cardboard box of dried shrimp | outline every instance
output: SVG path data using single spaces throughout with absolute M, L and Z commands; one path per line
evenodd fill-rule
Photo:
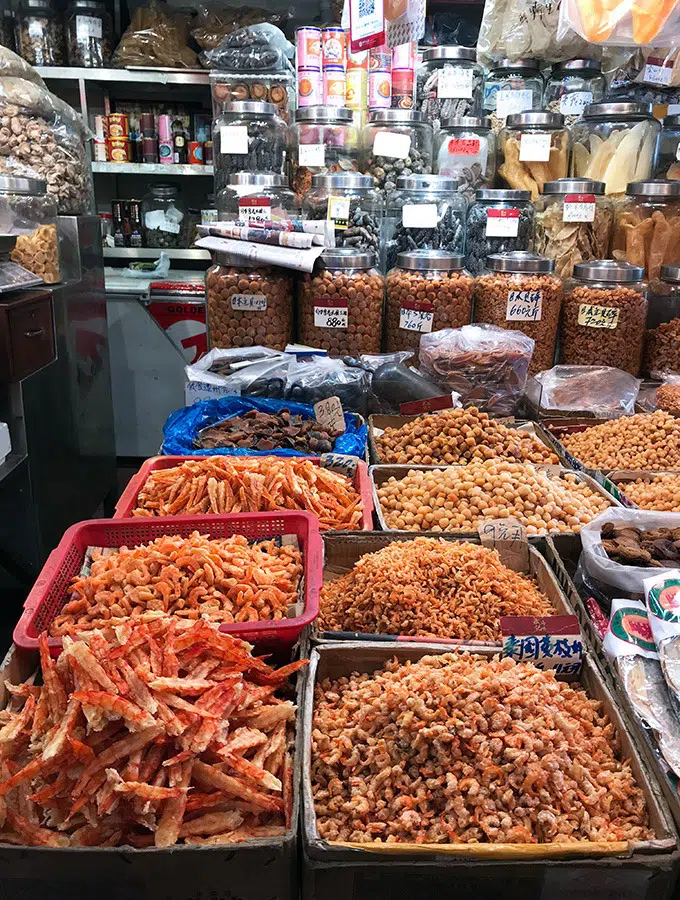
M 579 682 L 556 692 L 550 675 L 536 687 L 536 676 L 507 662 L 493 661 L 495 650 L 471 647 L 472 657 L 456 657 L 441 674 L 437 659 L 420 666 L 420 659 L 450 652 L 439 644 L 340 643 L 314 648 L 305 678 L 303 728 L 303 896 L 309 900 L 344 900 L 349 897 L 379 900 L 424 892 L 452 897 L 555 898 L 664 898 L 670 896 L 678 874 L 677 836 L 669 810 L 601 673 L 586 657 Z M 497 698 L 524 696 L 528 684 L 544 698 L 506 715 Z M 547 742 L 559 748 L 576 739 L 584 746 L 579 761 L 563 763 L 564 752 L 550 752 L 540 741 L 542 728 Z M 532 819 L 540 786 L 547 776 L 552 800 Z M 496 733 L 488 737 L 478 723 L 490 721 L 494 709 Z M 488 695 L 477 716 L 467 710 L 487 689 Z M 551 707 L 565 691 L 564 716 Z M 361 725 L 353 728 L 354 717 L 365 707 Z M 513 766 L 518 767 L 522 780 L 512 784 Z M 486 739 L 498 742 L 495 748 L 482 749 Z M 325 695 L 314 693 L 328 678 Z M 614 730 L 619 742 L 608 748 Z M 455 710 L 456 720 L 446 717 L 446 710 Z M 364 679 L 375 673 L 380 682 Z M 536 835 L 552 837 L 539 842 Z

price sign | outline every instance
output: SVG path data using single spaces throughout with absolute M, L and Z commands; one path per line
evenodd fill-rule
M 475 156 L 479 154 L 480 150 L 480 140 L 476 138 L 475 139 L 463 138 L 451 138 L 448 142 L 448 152 L 450 155 L 467 156 Z
M 586 106 L 592 103 L 593 95 L 591 91 L 573 91 L 562 96 L 560 100 L 560 113 L 563 115 L 573 115 L 580 116 L 583 112 Z
M 299 165 L 310 167 L 323 167 L 325 164 L 325 145 L 323 144 L 300 144 L 298 149 Z
M 508 290 L 506 314 L 506 321 L 540 321 L 542 313 L 542 296 L 543 292 L 539 290 Z
M 495 95 L 496 103 L 496 113 L 499 118 L 504 119 L 510 114 L 519 113 L 532 109 L 533 105 L 533 94 L 531 90 L 498 90 Z
M 610 329 L 615 329 L 618 323 L 620 309 L 616 308 L 606 307 L 589 304 L 579 304 L 578 324 L 586 327 Z
M 386 131 L 380 131 L 376 133 L 373 144 L 373 155 L 391 158 L 405 159 L 409 154 L 411 146 L 411 135 Z
M 252 311 L 261 312 L 267 310 L 267 299 L 265 295 L 261 294 L 233 294 L 231 298 L 231 309 L 237 311 Z
M 438 213 L 437 204 L 405 204 L 402 208 L 402 223 L 405 228 L 436 228 L 439 218 Z
M 403 300 L 400 309 L 400 320 L 399 327 L 404 330 L 422 333 L 430 333 L 432 330 L 434 314 L 434 304 L 427 302 L 421 302 L 409 300 Z
M 551 140 L 551 135 L 548 133 L 536 133 L 528 132 L 522 134 L 520 140 L 520 153 L 519 157 L 520 161 L 525 161 L 548 162 L 550 158 Z
M 566 223 L 590 223 L 594 221 L 596 209 L 596 199 L 594 194 L 567 194 L 565 198 L 563 206 L 563 221 Z
M 519 225 L 520 210 L 515 208 L 492 209 L 487 210 L 486 237 L 518 237 Z
M 346 229 L 349 223 L 350 205 L 350 198 L 344 197 L 329 196 L 327 210 L 327 219 L 333 222 L 336 229 Z
M 399 411 L 401 415 L 419 415 L 426 412 L 435 412 L 456 407 L 457 402 L 459 395 L 454 392 L 437 397 L 414 401 L 410 401 L 400 404 Z
M 348 325 L 348 300 L 339 298 L 314 298 L 314 326 L 320 328 L 328 328 L 347 329 Z
M 519 662 L 529 662 L 543 670 L 553 670 L 555 674 L 570 675 L 577 675 L 582 667 L 583 643 L 577 616 L 504 616 L 499 619 L 503 638 L 503 647 L 502 654 Z
M 263 224 L 271 219 L 271 198 L 267 197 L 247 197 L 239 199 L 239 220 L 255 227 L 261 227 Z
M 345 425 L 343 409 L 340 399 L 336 396 L 333 396 L 320 401 L 314 405 L 315 418 L 320 425 L 332 432 L 341 433 L 345 431 Z
M 669 86 L 672 80 L 673 66 L 673 62 L 658 58 L 648 57 L 646 65 L 643 74 L 643 81 L 652 84 L 663 86 Z
M 101 39 L 103 34 L 102 25 L 102 20 L 99 18 L 95 18 L 88 16 L 76 15 L 76 34 L 78 39 L 86 39 L 91 37 L 97 39 Z
M 229 154 L 244 155 L 248 153 L 248 131 L 247 126 L 230 126 L 222 125 L 220 128 L 220 149 L 222 154 Z
M 483 522 L 477 529 L 482 545 L 496 548 L 501 552 L 504 563 L 516 571 L 525 572 L 529 570 L 529 553 L 526 529 L 517 519 L 511 517 L 502 519 L 490 519 Z
M 437 87 L 437 97 L 440 99 L 470 99 L 473 95 L 473 72 L 472 68 L 465 68 L 446 65 L 439 72 Z
M 354 456 L 336 453 L 326 453 L 321 455 L 320 460 L 320 465 L 325 468 L 330 469 L 351 478 L 355 477 L 360 460 Z

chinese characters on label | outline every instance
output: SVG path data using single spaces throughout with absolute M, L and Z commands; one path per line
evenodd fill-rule
M 501 617 L 500 621 L 503 638 L 503 655 L 510 657 L 518 662 L 530 662 L 541 669 L 552 669 L 556 674 L 575 675 L 581 670 L 583 651 L 583 643 L 577 618 L 573 616 L 511 616 Z
M 619 308 L 606 307 L 589 304 L 579 304 L 578 324 L 586 327 L 610 329 L 614 329 L 618 326 L 619 312 Z
M 538 290 L 509 290 L 507 299 L 506 318 L 507 321 L 540 321 L 542 313 L 542 291 Z
M 340 298 L 334 298 L 327 301 L 314 299 L 314 326 L 320 328 L 332 328 L 347 329 L 348 325 L 348 308 L 347 301 Z
M 314 405 L 314 411 L 316 420 L 323 427 L 334 432 L 344 432 L 345 428 L 344 416 L 341 402 L 337 396 L 333 396 L 320 401 Z
M 258 312 L 267 310 L 267 299 L 265 295 L 261 294 L 234 294 L 231 298 L 231 304 L 232 310 L 241 311 L 256 311 Z

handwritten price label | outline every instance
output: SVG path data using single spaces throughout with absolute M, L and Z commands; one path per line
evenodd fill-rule
M 327 219 L 333 222 L 336 229 L 346 229 L 349 223 L 350 207 L 350 198 L 343 197 L 329 196 L 327 208 Z
M 271 220 L 271 198 L 267 197 L 249 197 L 239 199 L 239 220 L 247 223 L 253 226 L 259 227 L 265 222 Z
M 355 477 L 360 460 L 354 456 L 335 453 L 326 453 L 321 455 L 320 459 L 320 463 L 322 467 L 332 470 L 351 478 Z
M 399 327 L 404 330 L 415 331 L 421 333 L 430 333 L 432 330 L 434 314 L 434 304 L 427 302 L 421 302 L 404 300 L 400 308 L 400 322 Z
M 480 150 L 480 139 L 453 138 L 448 141 L 448 152 L 450 155 L 463 156 L 475 156 L 479 154 Z
M 519 157 L 520 161 L 527 161 L 548 162 L 550 158 L 551 144 L 551 134 L 547 133 L 538 133 L 526 132 L 521 135 L 520 142 L 520 152 Z
M 314 305 L 314 326 L 320 328 L 328 328 L 347 329 L 348 325 L 348 306 L 347 301 L 340 298 L 333 298 L 328 301 L 319 300 L 315 300 Z
M 325 144 L 300 144 L 298 149 L 299 165 L 307 167 L 323 167 L 325 164 Z
M 472 68 L 464 68 L 447 65 L 439 72 L 437 88 L 437 95 L 438 99 L 470 99 L 473 95 L 473 72 Z
M 487 520 L 477 527 L 482 545 L 497 548 L 502 556 L 503 562 L 516 571 L 525 572 L 529 570 L 529 553 L 526 528 L 515 518 L 491 519 Z
M 324 428 L 332 432 L 344 432 L 345 428 L 344 414 L 340 399 L 336 395 L 320 401 L 314 405 L 314 411 L 317 422 Z
M 590 223 L 594 221 L 596 209 L 596 199 L 594 194 L 569 194 L 565 196 L 563 207 L 563 222 L 568 223 Z
M 579 304 L 578 324 L 587 327 L 609 329 L 616 329 L 618 323 L 620 310 L 616 308 L 607 307 L 588 304 Z
M 521 290 L 509 290 L 507 300 L 506 317 L 506 321 L 540 321 L 542 314 L 542 301 L 543 291 Z
M 646 64 L 643 74 L 643 81 L 652 84 L 663 86 L 669 86 L 672 80 L 673 68 L 673 62 L 662 59 L 649 57 Z
M 563 115 L 573 115 L 580 116 L 583 112 L 586 106 L 592 103 L 593 95 L 591 91 L 573 91 L 562 96 L 560 100 L 560 113 Z
M 231 304 L 232 310 L 239 311 L 250 311 L 261 312 L 267 310 L 267 299 L 265 295 L 261 294 L 234 294 L 231 298 Z
M 515 208 L 506 208 L 496 209 L 490 208 L 487 213 L 486 234 L 487 237 L 518 237 L 520 210 Z

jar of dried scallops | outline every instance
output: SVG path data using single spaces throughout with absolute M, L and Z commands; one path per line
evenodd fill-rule
M 680 375 L 680 266 L 662 265 L 659 278 L 650 281 L 648 292 L 648 309 L 645 336 L 642 373 L 653 378 L 662 378 L 668 374 Z
M 542 191 L 545 183 L 564 177 L 568 174 L 570 143 L 569 131 L 561 114 L 541 111 L 533 111 L 509 115 L 500 134 L 499 150 L 503 160 L 497 172 L 510 189 L 531 190 L 532 201 L 536 199 Z
M 36 179 L 0 177 L 0 233 L 18 235 L 16 244 L 10 255 L 11 260 L 27 269 L 47 283 L 56 283 L 61 280 L 57 220 L 57 202 L 53 195 L 47 193 L 46 182 Z

